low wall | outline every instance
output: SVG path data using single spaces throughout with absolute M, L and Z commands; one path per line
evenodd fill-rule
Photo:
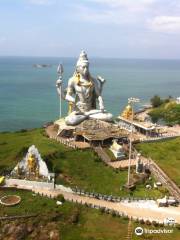
M 5 179 L 5 185 L 8 187 L 15 187 L 20 188 L 27 189 L 31 190 L 37 188 L 47 189 L 48 188 L 53 189 L 54 187 L 54 183 L 46 182 L 31 181 L 27 180 L 19 179 Z
M 140 139 L 140 142 L 147 143 L 154 142 L 163 141 L 171 139 L 174 139 L 180 136 L 178 135 L 173 136 L 175 135 L 171 136 L 156 137 L 147 139 Z
M 8 187 L 15 187 L 29 190 L 38 189 L 43 189 L 45 190 L 54 189 L 54 183 L 52 182 L 46 182 L 32 181 L 20 179 L 15 179 L 9 178 L 11 179 L 5 179 L 5 186 Z M 63 186 L 64 185 L 55 185 L 55 189 L 60 190 L 66 192 L 72 193 L 73 192 L 71 188 Z

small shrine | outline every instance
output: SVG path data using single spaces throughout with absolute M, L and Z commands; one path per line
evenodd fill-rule
M 124 149 L 123 149 L 122 145 L 118 144 L 117 140 L 113 140 L 113 144 L 111 145 L 110 149 L 114 155 L 116 159 L 124 159 L 125 157 Z
M 11 173 L 11 176 L 20 178 L 24 178 L 34 180 L 32 179 L 47 178 L 48 180 L 49 176 L 49 172 L 46 164 L 41 157 L 41 156 L 37 148 L 33 145 L 31 147 L 30 146 L 26 155 L 16 166 Z
M 126 119 L 131 120 L 133 116 L 133 110 L 130 104 L 128 104 L 123 111 L 121 115 L 121 117 L 125 118 Z

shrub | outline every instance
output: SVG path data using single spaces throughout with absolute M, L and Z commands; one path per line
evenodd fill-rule
M 101 207 L 103 208 L 100 208 L 100 212 L 103 213 L 105 213 L 105 207 Z
M 70 218 L 70 222 L 74 224 L 78 223 L 79 222 L 79 218 L 80 214 L 78 209 L 76 209 L 72 214 Z
M 140 224 L 144 224 L 146 222 L 142 219 L 140 219 L 139 222 Z
M 176 224 L 176 227 L 179 231 L 180 229 L 180 224 Z
M 151 222 L 148 220 L 146 220 L 145 223 L 147 225 L 151 225 Z
M 63 204 L 65 201 L 64 196 L 61 194 L 59 194 L 56 198 L 57 201 L 61 201 Z
M 116 216 L 116 212 L 113 210 L 111 213 L 112 217 L 115 217 Z
M 156 221 L 152 221 L 152 225 L 156 227 L 158 226 L 158 223 Z

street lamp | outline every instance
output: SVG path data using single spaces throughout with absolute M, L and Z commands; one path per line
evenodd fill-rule
M 129 154 L 128 169 L 128 177 L 127 186 L 129 189 L 130 185 L 130 174 L 131 162 L 132 146 L 132 142 L 133 126 L 133 121 L 134 115 L 133 104 L 140 102 L 140 99 L 131 97 L 132 98 L 128 98 L 128 103 L 131 107 L 132 111 L 131 118 L 131 126 L 130 131 L 129 146 Z

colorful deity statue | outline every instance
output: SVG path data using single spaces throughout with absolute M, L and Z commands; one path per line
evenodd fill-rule
M 30 154 L 28 160 L 28 167 L 30 175 L 32 173 L 34 173 L 35 175 L 36 171 L 37 165 L 35 156 L 32 154 Z

